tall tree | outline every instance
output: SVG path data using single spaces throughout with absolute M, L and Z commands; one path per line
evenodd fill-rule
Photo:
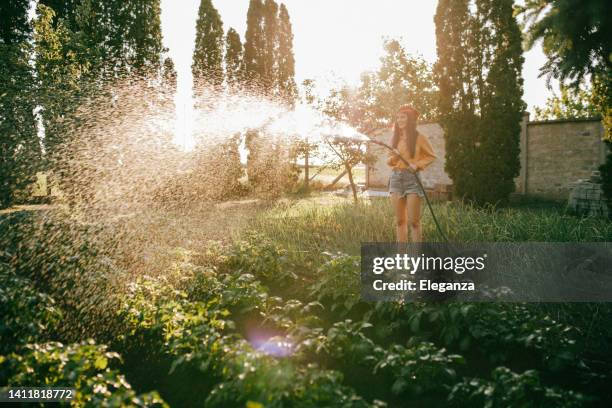
M 227 33 L 226 38 L 225 61 L 226 77 L 228 88 L 236 88 L 243 85 L 245 76 L 244 57 L 244 50 L 240 39 L 240 35 L 232 28 L 230 28 Z
M 513 14 L 513 0 L 479 0 L 476 4 L 482 18 L 482 30 L 485 34 L 483 52 L 479 59 L 487 69 L 482 73 L 484 80 L 484 89 L 480 89 L 480 145 L 478 149 L 483 158 L 477 161 L 477 178 L 481 185 L 473 191 L 473 197 L 479 202 L 491 202 L 506 201 L 515 188 L 514 180 L 520 173 L 520 123 L 526 106 L 522 98 L 523 90 L 522 67 L 524 62 L 521 33 L 516 19 Z M 484 27 L 491 27 L 485 33 Z
M 478 158 L 475 154 L 474 130 L 476 123 L 476 116 L 473 110 L 474 93 L 472 89 L 469 72 L 469 56 L 466 46 L 469 42 L 470 33 L 465 29 L 470 20 L 468 0 L 457 1 L 449 0 L 440 0 L 434 19 L 436 28 L 437 50 L 438 59 L 434 67 L 434 73 L 439 92 L 438 106 L 440 123 L 444 133 L 446 152 L 445 169 L 453 181 L 456 192 L 462 192 L 467 189 L 462 185 L 467 181 L 460 177 L 464 174 L 469 175 L 473 173 L 471 166 Z
M 34 79 L 29 60 L 32 52 L 29 44 L 31 29 L 27 16 L 29 0 L 15 0 L 7 2 L 0 2 L 0 164 L 0 209 L 13 203 L 16 192 L 22 188 L 30 181 L 40 157 L 40 149 L 36 129 L 36 123 L 33 111 L 35 107 L 34 94 Z
M 161 20 L 161 11 L 160 0 L 131 0 L 124 3 L 125 10 L 124 12 L 127 17 L 127 29 L 124 35 L 124 45 L 128 51 L 128 55 L 127 62 L 131 69 L 137 73 L 159 75 L 162 67 L 162 53 L 165 51 L 162 43 Z
M 220 16 L 218 12 L 210 0 L 201 0 L 199 8 L 198 19 L 196 25 L 196 38 L 192 69 L 196 90 L 196 95 L 200 93 L 203 86 L 210 86 L 218 88 L 223 82 L 223 52 L 224 38 L 223 25 Z
M 263 91 L 263 81 L 265 73 L 265 63 L 264 59 L 265 41 L 265 37 L 263 29 L 264 25 L 264 5 L 262 0 L 250 0 L 249 7 L 247 14 L 247 27 L 245 36 L 244 53 L 244 60 L 246 76 L 252 91 Z
M 264 38 L 263 57 L 263 73 L 262 77 L 264 90 L 269 96 L 278 96 L 277 91 L 277 77 L 279 68 L 278 53 L 279 44 L 278 31 L 278 4 L 273 0 L 265 0 L 264 4 L 263 27 Z
M 511 0 L 440 0 L 435 17 L 438 59 L 434 68 L 434 74 L 439 90 L 439 107 L 440 123 L 445 132 L 446 152 L 445 169 L 453 181 L 456 194 L 477 203 L 506 201 L 514 186 L 513 178 L 519 173 L 519 125 L 524 105 L 521 99 L 522 91 L 521 67 L 523 62 L 520 33 L 513 13 Z
M 287 104 L 292 105 L 294 104 L 298 94 L 295 79 L 295 60 L 293 52 L 293 35 L 291 23 L 288 11 L 285 5 L 281 4 L 279 9 L 278 26 L 278 73 L 277 86 L 281 97 Z

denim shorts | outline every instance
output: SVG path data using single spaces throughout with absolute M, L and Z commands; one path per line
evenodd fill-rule
M 415 175 L 407 169 L 393 169 L 389 181 L 388 185 L 389 189 L 389 193 L 400 193 L 401 198 L 409 194 L 414 193 L 420 197 L 424 197 L 423 193 L 419 186 Z

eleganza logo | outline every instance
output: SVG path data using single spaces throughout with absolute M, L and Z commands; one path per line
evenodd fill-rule
M 524 243 L 480 243 L 458 244 L 432 243 L 405 244 L 391 243 L 363 243 L 361 250 L 361 266 L 362 298 L 367 301 L 393 300 L 412 301 L 437 301 L 444 300 L 488 302 L 496 301 L 519 302 L 591 302 L 612 301 L 612 243 L 565 243 L 528 242 Z

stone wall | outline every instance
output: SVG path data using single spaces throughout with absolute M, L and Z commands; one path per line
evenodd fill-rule
M 606 148 L 603 142 L 603 127 L 599 119 L 540 121 L 529 122 L 529 116 L 526 112 L 521 123 L 520 145 L 521 149 L 520 157 L 521 167 L 520 175 L 515 179 L 517 193 L 532 196 L 564 200 L 568 198 L 571 185 L 581 179 L 588 179 L 592 171 L 597 169 L 605 160 Z M 427 136 L 439 158 L 421 173 L 424 185 L 429 188 L 434 188 L 436 184 L 453 184 L 444 170 L 445 153 L 443 132 L 438 123 L 424 123 L 419 125 L 418 130 Z M 385 190 L 391 170 L 386 164 L 387 152 L 384 148 L 372 144 L 368 148 L 377 158 L 377 162 L 372 166 L 368 166 L 366 180 L 367 188 L 374 190 Z M 386 142 L 390 141 L 392 129 L 381 129 L 371 136 Z
M 528 122 L 527 127 L 526 138 L 525 167 L 526 173 L 523 177 L 525 187 L 518 183 L 519 188 L 524 189 L 527 195 L 558 199 L 567 199 L 572 185 L 577 181 L 583 179 L 588 179 L 593 171 L 598 169 L 605 159 L 605 146 L 602 141 L 603 135 L 603 128 L 599 120 L 567 121 Z

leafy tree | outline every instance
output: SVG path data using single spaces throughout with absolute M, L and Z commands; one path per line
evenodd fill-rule
M 523 14 L 528 31 L 527 47 L 532 48 L 539 39 L 543 40 L 543 47 L 548 60 L 541 70 L 542 75 L 556 78 L 563 82 L 568 82 L 578 93 L 580 84 L 586 75 L 590 75 L 593 92 L 593 101 L 601 115 L 607 142 L 612 140 L 612 41 L 612 2 L 605 0 L 528 0 L 520 10 Z M 603 179 L 604 190 L 612 211 L 612 151 L 610 151 L 605 163 L 601 168 Z
M 196 38 L 192 69 L 196 91 L 196 95 L 201 92 L 202 86 L 211 86 L 218 89 L 223 82 L 223 38 L 224 34 L 222 21 L 218 12 L 210 0 L 201 0 L 198 15 L 198 19 L 196 25 Z
M 439 89 L 439 107 L 440 123 L 445 132 L 446 152 L 445 169 L 453 181 L 456 194 L 477 203 L 506 201 L 514 186 L 514 179 L 518 174 L 520 165 L 518 156 L 519 148 L 520 121 L 524 105 L 521 99 L 522 91 L 521 67 L 523 62 L 520 32 L 512 11 L 512 0 L 493 0 L 459 1 L 441 0 L 435 16 L 438 58 L 433 72 Z
M 34 77 L 29 61 L 32 52 L 29 43 L 31 36 L 31 29 L 27 16 L 29 1 L 25 0 L 0 2 L 0 193 L 0 208 L 6 207 L 12 204 L 16 197 L 16 193 L 30 181 L 40 157 L 40 148 L 36 130 L 34 90 Z
M 522 13 L 527 30 L 527 47 L 532 48 L 539 40 L 543 40 L 543 48 L 548 60 L 541 69 L 541 73 L 568 83 L 577 90 L 585 75 L 590 75 L 596 96 L 595 100 L 604 122 L 607 138 L 612 138 L 612 41 L 612 3 L 606 0 L 527 0 L 523 6 L 518 9 Z
M 293 105 L 297 97 L 297 87 L 295 81 L 295 59 L 293 53 L 293 37 L 292 28 L 288 11 L 285 5 L 281 3 L 279 11 L 278 34 L 279 43 L 278 46 L 278 73 L 277 86 L 282 100 L 289 105 Z
M 585 74 L 598 75 L 604 73 L 612 68 L 611 56 L 612 52 L 612 3 L 606 0 L 528 0 L 519 9 L 523 14 L 527 28 L 527 48 L 533 47 L 538 40 L 542 39 L 544 51 L 548 59 L 541 72 L 562 80 L 572 79 L 578 82 Z
M 66 24 L 71 25 L 76 25 L 77 12 L 77 7 L 81 0 L 39 0 L 38 3 L 43 4 L 53 9 L 57 18 L 55 21 L 64 20 Z
M 583 118 L 589 118 L 599 116 L 599 110 L 593 101 L 594 97 L 592 87 L 581 85 L 577 90 L 572 87 L 560 84 L 559 88 L 560 94 L 556 94 L 548 98 L 544 107 L 535 107 L 535 119 L 540 120 Z
M 125 3 L 125 14 L 128 16 L 127 29 L 123 36 L 124 44 L 128 51 L 128 66 L 137 73 L 158 75 L 162 66 L 162 54 L 165 50 L 162 43 L 161 24 L 161 11 L 160 0 L 130 0 Z
M 245 69 L 244 64 L 244 50 L 238 33 L 232 28 L 227 31 L 226 40 L 225 63 L 227 85 L 231 88 L 236 88 L 244 84 Z
M 69 131 L 69 118 L 76 108 L 77 102 L 76 98 L 82 90 L 81 76 L 89 70 L 88 55 L 79 54 L 74 33 L 64 24 L 64 20 L 56 21 L 54 10 L 40 3 L 37 9 L 37 17 L 34 23 L 34 44 L 37 57 L 35 61 L 37 77 L 39 81 L 38 94 L 38 101 L 42 107 L 42 115 L 45 132 L 44 141 L 45 151 L 49 157 L 53 157 L 56 153 L 57 148 L 65 139 Z
M 357 108 L 361 117 L 359 125 L 363 130 L 384 126 L 388 126 L 390 117 L 401 104 L 410 104 L 420 111 L 422 120 L 435 120 L 437 116 L 437 106 L 436 102 L 437 92 L 432 73 L 432 67 L 422 58 L 409 55 L 398 40 L 392 39 L 384 42 L 385 55 L 381 59 L 381 66 L 377 71 L 364 73 L 361 78 L 358 98 L 363 103 Z

